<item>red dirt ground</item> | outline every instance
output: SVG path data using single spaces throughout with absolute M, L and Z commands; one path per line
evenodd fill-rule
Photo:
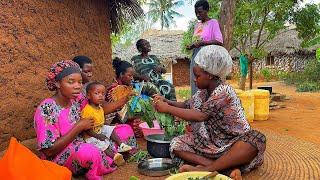
M 270 116 L 269 120 L 265 121 L 255 121 L 251 124 L 253 128 L 256 128 L 261 130 L 270 131 L 275 133 L 289 136 L 319 145 L 320 145 L 320 133 L 318 125 L 320 121 L 319 115 L 320 113 L 320 93 L 300 93 L 296 92 L 294 87 L 288 86 L 280 82 L 271 82 L 267 83 L 258 83 L 254 84 L 254 87 L 261 85 L 270 85 L 273 87 L 273 91 L 278 93 L 285 94 L 289 99 L 281 103 L 287 107 L 280 109 L 270 111 Z M 146 180 L 153 179 L 158 180 L 166 178 L 164 177 L 154 178 L 143 176 L 138 173 L 136 164 L 130 163 L 122 167 L 121 167 L 115 172 L 104 177 L 104 179 L 127 180 L 133 175 L 140 178 L 142 180 Z M 141 138 L 138 143 L 142 149 L 145 149 L 146 143 Z M 34 144 L 34 139 L 33 141 L 25 143 L 27 147 L 31 147 L 31 149 Z M 237 87 L 235 83 L 230 83 L 236 87 Z

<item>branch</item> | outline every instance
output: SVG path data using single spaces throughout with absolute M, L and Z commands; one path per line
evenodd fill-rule
M 256 46 L 255 44 L 256 49 L 257 49 L 260 42 L 261 34 L 264 27 L 265 23 L 268 13 L 267 5 L 264 9 L 264 15 L 263 20 L 260 27 L 257 39 Z

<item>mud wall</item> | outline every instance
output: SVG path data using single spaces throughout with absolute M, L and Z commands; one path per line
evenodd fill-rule
M 44 79 L 47 71 L 51 64 L 62 59 L 70 59 L 76 55 L 87 55 L 93 59 L 95 66 L 95 70 L 94 75 L 97 80 L 109 83 L 113 74 L 111 67 L 111 61 L 110 32 L 109 28 L 106 1 L 102 0 L 33 0 L 1 0 L 0 3 L 0 150 L 5 148 L 10 137 L 14 136 L 21 140 L 31 138 L 35 136 L 33 125 L 33 114 L 35 108 L 41 100 L 52 95 L 45 87 Z

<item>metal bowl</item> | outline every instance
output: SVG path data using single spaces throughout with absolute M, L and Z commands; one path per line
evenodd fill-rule
M 164 134 L 153 134 L 145 137 L 145 138 L 147 141 L 147 148 L 148 152 L 152 157 L 159 158 L 166 158 L 170 157 L 170 153 L 169 150 L 170 146 L 170 142 L 169 140 L 165 140 L 165 138 Z
M 138 166 L 138 172 L 141 174 L 148 176 L 158 177 L 159 176 L 165 176 L 169 174 L 170 169 L 174 168 L 174 166 L 171 159 L 165 158 L 153 158 L 155 159 L 150 159 L 139 163 Z

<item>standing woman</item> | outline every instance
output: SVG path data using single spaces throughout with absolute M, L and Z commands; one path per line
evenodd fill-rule
M 198 40 L 192 44 L 188 45 L 186 48 L 189 50 L 193 50 L 193 52 L 190 67 L 190 83 L 192 94 L 193 96 L 197 90 L 197 89 L 193 81 L 194 80 L 193 67 L 195 66 L 194 59 L 194 58 L 201 48 L 201 47 L 209 45 L 223 45 L 223 39 L 219 24 L 219 23 L 216 19 L 212 19 L 208 18 L 209 4 L 207 0 L 199 0 L 195 3 L 194 7 L 195 9 L 195 13 L 199 22 L 196 23 L 193 36 L 193 37 Z
M 166 70 L 162 64 L 161 66 L 160 60 L 154 55 L 150 55 L 151 48 L 150 44 L 147 40 L 143 39 L 139 39 L 136 44 L 137 50 L 142 54 L 132 57 L 131 61 L 132 61 L 135 72 L 135 79 L 139 79 L 152 82 L 155 86 L 157 86 L 161 94 L 162 95 L 166 98 L 174 101 L 176 100 L 175 89 L 173 85 L 169 82 L 162 78 L 162 74 L 166 73 Z
M 77 98 L 80 94 L 82 89 L 82 80 L 80 68 L 77 64 L 72 61 L 60 61 L 51 67 L 46 80 L 46 84 L 49 90 L 56 92 L 53 96 L 42 101 L 36 110 L 34 117 L 34 126 L 37 136 L 37 145 L 43 159 L 46 159 L 54 162 L 71 170 L 74 175 L 85 175 L 87 179 L 102 179 L 103 175 L 114 171 L 116 169 L 113 165 L 112 159 L 107 156 L 93 145 L 84 142 L 84 141 L 80 134 L 84 131 L 93 127 L 94 123 L 92 119 L 82 119 L 80 116 L 81 107 Z

